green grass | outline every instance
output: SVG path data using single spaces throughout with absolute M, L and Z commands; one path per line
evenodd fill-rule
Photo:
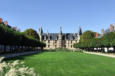
M 23 61 L 24 61 L 27 66 L 32 67 L 35 69 L 35 72 L 40 74 L 40 76 L 115 76 L 115 59 L 113 58 L 105 57 L 103 56 L 93 55 L 77 52 L 46 52 L 38 54 L 34 55 L 31 55 L 18 58 Z

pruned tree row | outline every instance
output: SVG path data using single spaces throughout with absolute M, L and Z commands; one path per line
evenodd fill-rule
M 90 31 L 85 31 L 87 32 L 84 32 L 82 36 L 81 35 L 81 39 L 80 42 L 74 45 L 75 48 L 78 48 L 89 51 L 93 51 L 106 52 L 115 52 L 114 50 L 115 48 L 115 32 L 111 32 L 106 34 L 100 38 L 96 38 L 95 35 L 95 33 Z
M 10 52 L 14 52 L 12 51 L 16 52 L 17 50 L 21 50 L 20 51 L 24 49 L 34 49 L 40 47 L 41 48 L 45 47 L 45 43 L 39 41 L 39 36 L 38 39 L 31 36 L 28 36 L 23 32 L 14 31 L 13 29 L 8 27 L 3 24 L 0 24 L 0 53 Z M 9 47 L 9 52 L 7 48 Z M 37 37 L 36 35 L 35 37 Z

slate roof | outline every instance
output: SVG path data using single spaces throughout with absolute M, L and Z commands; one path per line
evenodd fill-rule
M 48 40 L 58 40 L 59 34 L 60 33 L 50 33 L 46 34 L 48 33 L 43 33 L 42 36 L 42 40 L 46 39 L 46 40 L 50 39 Z M 62 40 L 76 40 L 77 38 L 77 33 L 73 34 L 75 33 L 63 33 L 62 36 Z

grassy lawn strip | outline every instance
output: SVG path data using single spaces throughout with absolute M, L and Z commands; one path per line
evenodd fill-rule
M 115 76 L 115 59 L 113 58 L 105 57 L 103 56 L 93 55 L 77 52 L 44 52 L 39 54 L 33 55 L 25 56 L 18 58 L 22 61 L 24 61 L 27 66 L 32 67 L 34 68 L 36 72 L 40 74 L 42 76 Z

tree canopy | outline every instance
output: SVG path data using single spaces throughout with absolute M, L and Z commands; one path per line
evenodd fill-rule
M 26 36 L 34 38 L 38 40 L 39 40 L 39 36 L 38 33 L 33 29 L 32 28 L 25 30 L 24 33 Z
M 32 37 L 28 36 L 27 36 L 22 32 L 14 31 L 13 29 L 6 26 L 3 25 L 5 24 L 0 24 L 0 44 L 3 45 L 11 45 L 24 46 L 38 47 L 45 47 L 45 43 L 41 42 L 37 39 L 36 40 L 32 34 Z M 36 35 L 35 37 L 37 37 Z
M 95 33 L 90 31 L 85 31 L 87 32 L 84 32 L 82 36 L 81 35 L 81 39 L 80 42 L 75 44 L 74 47 L 77 48 L 86 49 L 94 51 L 94 48 L 101 48 L 102 52 L 103 50 L 103 48 L 106 47 L 114 47 L 115 49 L 115 32 L 111 32 L 106 34 L 100 38 L 96 38 L 95 35 Z M 93 48 L 93 49 L 92 50 L 92 48 Z
M 83 42 L 90 39 L 95 38 L 95 32 L 89 31 L 89 30 L 85 32 L 81 35 L 80 41 Z

